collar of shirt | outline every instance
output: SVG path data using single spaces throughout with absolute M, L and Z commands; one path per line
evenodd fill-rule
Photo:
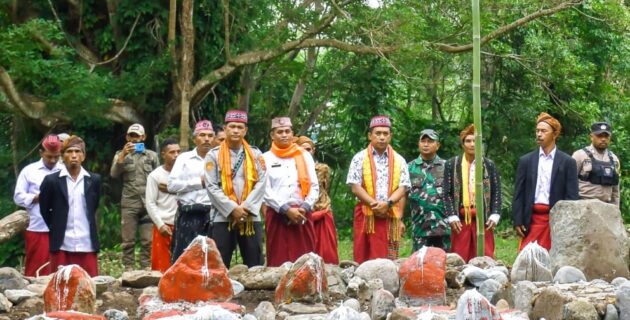
M 593 154 L 597 154 L 601 156 L 602 156 L 602 159 L 605 156 L 607 156 L 609 150 L 607 149 L 603 151 L 605 152 L 600 152 L 592 144 L 587 147 Z
M 425 160 L 420 156 L 414 160 L 417 165 L 422 165 L 423 163 L 430 164 L 439 164 L 439 160 L 441 159 L 438 155 L 434 155 L 436 156 L 431 160 Z
M 194 158 L 202 160 L 205 160 L 200 156 L 199 155 L 197 151 L 197 147 L 194 148 L 194 149 L 190 151 L 189 159 L 193 159 Z
M 38 165 L 37 169 L 44 169 L 50 171 L 55 171 L 60 170 L 64 167 L 59 160 L 52 169 L 50 169 L 44 165 L 44 160 L 40 158 L 39 162 L 38 160 Z
M 81 180 L 82 178 L 87 176 L 89 177 L 90 175 L 82 166 L 79 174 L 76 180 L 77 181 Z M 60 173 L 60 177 L 66 177 L 64 176 L 70 177 L 70 175 L 66 167 L 65 166 L 61 169 Z
M 373 150 L 372 154 L 375 156 L 379 157 L 380 158 L 384 157 L 388 157 L 388 149 L 385 149 L 385 150 L 382 155 L 379 155 L 375 148 L 371 149 Z
M 549 160 L 553 160 L 555 158 L 556 150 L 557 152 L 557 147 L 554 147 L 551 152 L 547 156 L 544 152 L 543 148 L 541 147 L 539 147 L 539 158 L 542 157 L 543 157 Z

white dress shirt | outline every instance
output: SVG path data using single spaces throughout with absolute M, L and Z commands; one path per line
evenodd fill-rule
M 553 163 L 555 156 L 557 148 L 555 147 L 547 156 L 541 147 L 539 150 L 539 161 L 538 166 L 535 199 L 534 204 L 549 204 L 549 200 L 551 183 L 551 179 Z
M 319 195 L 319 185 L 315 169 L 314 161 L 310 153 L 302 150 L 302 154 L 304 158 L 309 176 L 310 182 L 310 191 L 303 200 L 301 194 L 301 187 L 298 181 L 298 174 L 296 165 L 293 157 L 285 158 L 279 158 L 269 150 L 263 154 L 267 171 L 267 179 L 265 189 L 265 203 L 271 208 L 279 213 L 286 210 L 291 206 L 301 206 L 310 211 L 317 200 Z
M 40 193 L 40 186 L 45 176 L 49 174 L 54 173 L 62 169 L 63 167 L 59 161 L 52 169 L 48 169 L 45 165 L 42 159 L 38 161 L 30 164 L 23 168 L 18 177 L 15 188 L 13 197 L 15 204 L 26 209 L 29 215 L 30 220 L 27 230 L 37 232 L 48 232 L 49 230 L 41 215 L 39 203 L 33 203 L 34 197 Z
M 177 158 L 169 176 L 167 188 L 169 192 L 173 192 L 177 193 L 177 199 L 180 205 L 191 205 L 196 204 L 211 205 L 208 193 L 202 185 L 202 180 L 205 176 L 204 169 L 204 159 L 197 154 L 197 147 L 193 150 L 180 154 Z
M 86 170 L 82 168 L 76 180 L 73 180 L 65 167 L 61 169 L 60 177 L 66 177 L 69 210 L 64 239 L 60 249 L 69 252 L 94 252 L 90 235 L 90 230 L 89 221 L 87 215 L 87 206 L 85 196 L 84 180 L 86 176 L 90 176 Z
M 177 209 L 177 199 L 176 194 L 166 193 L 159 190 L 159 185 L 162 184 L 167 185 L 168 182 L 169 172 L 165 170 L 163 166 L 160 166 L 151 172 L 147 178 L 147 183 L 145 193 L 145 199 L 147 212 L 158 230 L 165 224 L 174 225 L 174 219 Z
M 381 156 L 374 149 L 373 153 L 376 175 L 375 198 L 378 201 L 387 201 L 390 195 L 389 192 L 389 170 L 387 149 Z M 366 150 L 364 149 L 353 156 L 347 177 L 346 184 L 350 185 L 355 184 L 363 186 L 363 164 L 366 154 Z M 400 164 L 400 172 L 401 174 L 399 184 L 396 188 L 405 187 L 408 191 L 411 187 L 410 177 L 406 160 L 402 156 L 395 152 L 394 156 Z

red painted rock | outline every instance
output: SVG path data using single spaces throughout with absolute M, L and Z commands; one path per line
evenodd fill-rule
M 66 311 L 71 310 L 91 314 L 96 312 L 95 302 L 96 298 L 96 288 L 94 283 L 91 278 L 84 269 L 76 265 L 69 265 L 61 268 L 55 273 L 49 282 L 44 292 L 44 311 L 48 313 L 55 311 Z
M 182 300 L 190 302 L 203 301 L 227 301 L 233 297 L 233 292 L 232 285 L 228 277 L 226 268 L 222 261 L 221 255 L 212 239 L 202 236 L 198 236 L 191 243 L 181 256 L 178 259 L 165 273 L 159 283 L 159 294 L 162 300 L 166 302 L 173 302 Z
M 289 271 L 285 274 L 276 287 L 275 296 L 276 303 L 305 302 L 309 303 L 316 302 L 321 302 L 327 294 L 327 281 L 323 259 L 316 254 L 311 252 L 303 255 L 295 262 Z
M 399 298 L 411 306 L 432 305 L 445 305 L 445 284 L 446 262 L 446 252 L 439 248 L 429 247 L 423 247 L 402 263 L 399 269 L 400 285 Z
M 79 312 L 69 311 L 55 311 L 46 313 L 46 317 L 50 319 L 69 320 L 106 320 L 105 316 L 93 315 Z

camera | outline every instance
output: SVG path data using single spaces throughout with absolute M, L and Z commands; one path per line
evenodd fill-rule
M 144 143 L 140 142 L 142 143 L 135 143 L 135 153 L 141 153 L 145 151 L 145 147 Z

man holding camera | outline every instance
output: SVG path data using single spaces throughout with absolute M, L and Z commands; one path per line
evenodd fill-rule
M 159 166 L 159 159 L 157 153 L 145 148 L 143 141 L 145 140 L 145 130 L 141 124 L 132 124 L 127 130 L 125 146 L 115 154 L 110 172 L 112 178 L 122 177 L 123 187 L 121 201 L 121 214 L 122 226 L 121 230 L 122 240 L 123 263 L 128 271 L 134 269 L 135 261 L 135 253 L 134 253 L 136 234 L 138 230 L 141 246 L 139 261 L 141 268 L 150 268 L 152 231 L 153 224 L 145 208 L 145 191 L 148 175 Z

